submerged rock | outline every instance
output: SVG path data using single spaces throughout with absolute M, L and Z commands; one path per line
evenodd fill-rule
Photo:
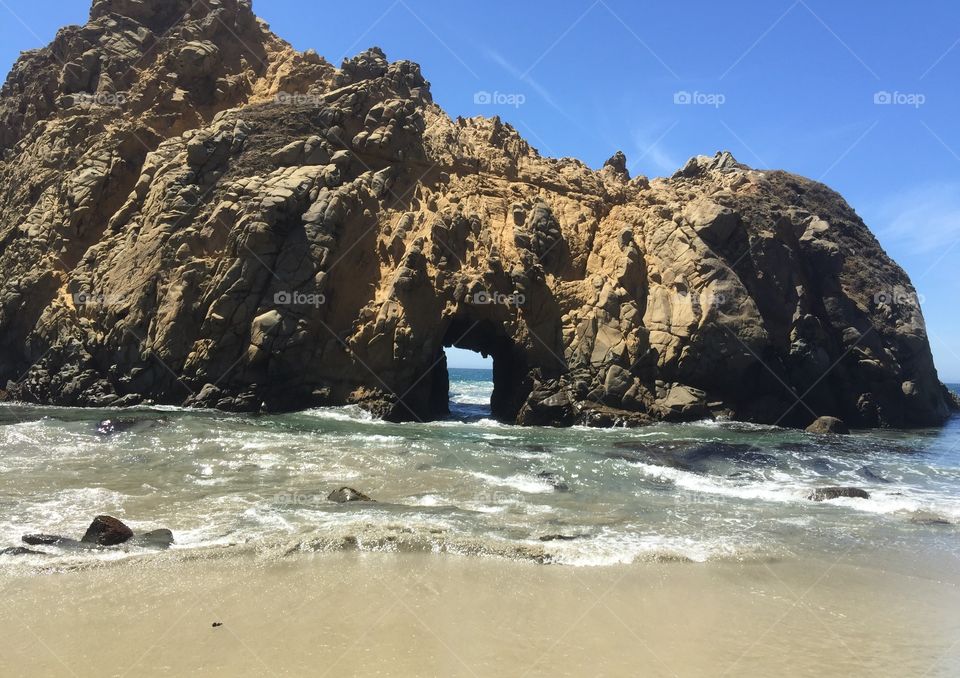
M 29 545 L 56 545 L 68 539 L 59 535 L 37 534 L 22 535 L 21 541 Z
M 622 441 L 614 443 L 615 451 L 603 452 L 604 456 L 637 463 L 644 463 L 676 469 L 693 473 L 706 474 L 718 470 L 721 466 L 738 465 L 752 466 L 769 464 L 775 462 L 775 457 L 752 445 L 739 443 L 713 442 L 705 442 L 693 440 L 677 440 L 666 443 L 633 441 Z
M 550 471 L 542 471 L 536 474 L 536 477 L 544 481 L 552 487 L 555 491 L 562 492 L 569 491 L 569 486 L 563 476 L 558 473 Z
M 852 487 L 828 487 L 816 489 L 808 495 L 808 499 L 815 501 L 825 501 L 840 498 L 852 498 L 869 499 L 870 495 L 867 491 L 860 488 Z
M 863 466 L 856 472 L 864 478 L 872 482 L 881 483 L 890 483 L 891 481 L 878 473 L 868 466 Z
M 174 543 L 174 537 L 172 532 L 168 529 L 157 529 L 148 532 L 133 536 L 128 543 L 132 545 L 149 548 L 167 549 Z
M 834 475 L 836 469 L 832 461 L 824 457 L 816 457 L 809 461 L 810 467 L 817 473 L 821 475 Z
M 685 451 L 682 456 L 685 462 L 701 472 L 709 472 L 711 464 L 722 462 L 755 465 L 765 465 L 775 462 L 775 457 L 752 445 L 740 443 L 709 442 L 696 445 L 692 448 Z
M 823 434 L 849 434 L 850 430 L 842 420 L 838 418 L 830 416 L 821 416 L 805 428 L 807 432 Z
M 23 547 L 8 547 L 0 550 L 0 555 L 16 556 L 25 555 L 44 555 L 43 552 L 37 551 Z
M 328 500 L 339 503 L 356 502 L 370 502 L 374 501 L 369 496 L 349 487 L 342 487 L 331 492 L 328 496 Z
M 164 422 L 164 419 L 146 419 L 116 418 L 114 419 L 106 419 L 99 422 L 96 428 L 96 432 L 100 435 L 105 436 L 126 432 L 139 433 L 150 429 Z
M 23 542 L 29 545 L 40 546 L 54 546 L 61 549 L 70 550 L 95 550 L 103 547 L 95 543 L 85 542 L 65 536 L 40 534 L 25 535 L 21 538 Z
M 563 534 L 552 534 L 540 536 L 538 539 L 542 542 L 559 541 L 570 541 L 589 537 L 589 535 L 580 533 L 580 534 L 567 535 Z
M 954 525 L 949 520 L 938 514 L 927 511 L 920 510 L 911 512 L 909 522 L 920 525 L 943 527 Z

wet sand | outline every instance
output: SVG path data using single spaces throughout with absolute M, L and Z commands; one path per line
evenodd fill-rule
M 618 567 L 579 568 L 447 555 L 346 552 L 282 557 L 220 555 L 199 559 L 174 554 L 68 572 L 0 575 L 1 675 L 8 676 L 324 676 L 772 676 L 960 676 L 960 594 L 956 558 L 920 558 L 885 563 L 883 569 L 850 558 L 738 563 L 644 563 Z

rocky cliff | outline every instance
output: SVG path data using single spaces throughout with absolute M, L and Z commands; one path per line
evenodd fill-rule
M 717 416 L 803 426 L 819 415 L 836 415 L 857 426 L 921 426 L 941 423 L 955 405 L 937 378 L 913 286 L 843 199 L 825 186 L 784 172 L 750 170 L 727 153 L 695 158 L 669 179 L 630 178 L 621 153 L 596 172 L 577 160 L 543 158 L 506 123 L 496 118 L 451 119 L 435 105 L 419 66 L 370 50 L 334 68 L 312 51 L 299 53 L 271 33 L 245 0 L 95 0 L 88 25 L 63 29 L 50 46 L 22 55 L 0 94 L 0 266 L 0 377 L 10 397 L 30 402 L 115 407 L 147 401 L 249 411 L 357 403 L 391 420 L 428 419 L 446 412 L 448 385 L 442 347 L 456 345 L 494 356 L 496 416 L 526 424 L 610 424 Z

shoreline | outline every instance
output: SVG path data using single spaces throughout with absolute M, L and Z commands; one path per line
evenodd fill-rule
M 49 403 L 37 403 L 0 397 L 0 411 L 21 408 L 28 410 L 48 410 L 71 413 L 70 420 L 82 420 L 87 418 L 78 413 L 101 413 L 108 419 L 111 415 L 129 415 L 157 413 L 178 413 L 254 419 L 261 417 L 296 416 L 318 411 L 358 410 L 369 417 L 361 420 L 392 425 L 426 425 L 450 422 L 460 422 L 464 420 L 451 414 L 444 417 L 394 420 L 380 416 L 360 403 L 350 402 L 316 405 L 294 409 L 234 409 L 148 401 L 118 406 L 108 405 L 64 405 Z M 666 425 L 728 424 L 738 426 L 748 426 L 798 432 L 811 432 L 806 427 L 750 420 L 718 416 L 674 420 L 651 418 L 646 412 L 629 410 L 611 410 L 606 414 L 619 415 L 614 419 L 592 418 L 587 416 L 591 410 L 584 410 L 582 418 L 565 424 L 537 424 L 513 422 L 498 419 L 491 414 L 486 418 L 500 425 L 530 430 L 543 429 L 579 429 L 621 431 L 637 430 Z M 951 409 L 939 423 L 896 427 L 879 426 L 869 427 L 852 427 L 848 434 L 882 434 L 887 432 L 915 433 L 944 430 L 954 419 L 960 419 L 960 384 L 944 384 L 945 388 L 956 400 L 959 409 Z
M 7 651 L 0 658 L 0 673 L 8 675 L 184 675 L 203 671 L 204 675 L 572 675 L 872 675 L 955 675 L 960 663 L 960 580 L 948 556 L 938 561 L 930 554 L 893 554 L 881 569 L 843 552 L 834 559 L 800 557 L 771 562 L 651 563 L 588 568 L 550 567 L 500 559 L 409 553 L 352 552 L 299 554 L 283 559 L 216 554 L 204 559 L 159 558 L 38 576 L 0 573 L 0 597 Z

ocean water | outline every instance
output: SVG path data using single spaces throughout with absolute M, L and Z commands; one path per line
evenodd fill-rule
M 730 422 L 660 424 L 641 429 L 525 428 L 501 424 L 489 418 L 490 373 L 476 370 L 451 370 L 451 418 L 442 422 L 394 424 L 378 421 L 356 407 L 316 409 L 293 414 L 255 416 L 169 408 L 133 408 L 122 412 L 8 405 L 0 406 L 0 549 L 20 544 L 21 534 L 43 532 L 79 538 L 95 514 L 114 514 L 139 532 L 166 526 L 175 533 L 174 549 L 187 553 L 249 551 L 281 558 L 297 552 L 330 550 L 409 551 L 518 559 L 575 566 L 600 566 L 648 560 L 710 561 L 779 559 L 844 551 L 869 558 L 888 552 L 960 554 L 960 417 L 935 430 L 855 432 L 852 436 L 821 437 L 790 429 Z M 108 560 L 150 558 L 154 552 L 135 547 L 95 550 L 36 546 L 41 555 L 0 555 L 0 569 L 81 567 Z M 816 488 L 851 485 L 869 491 L 870 499 L 842 498 L 817 503 L 808 497 Z M 326 499 L 330 491 L 346 485 L 372 496 L 376 503 L 337 504 Z M 102 436 L 96 423 L 108 417 L 137 421 L 132 429 Z

